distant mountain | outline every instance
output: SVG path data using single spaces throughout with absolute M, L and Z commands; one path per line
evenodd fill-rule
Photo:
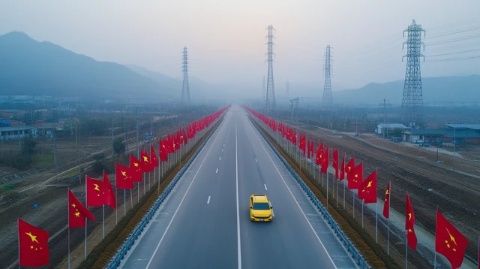
M 425 105 L 476 105 L 480 104 L 480 75 L 471 75 L 469 76 L 441 77 L 433 77 L 423 78 L 423 97 Z M 357 89 L 338 91 L 334 91 L 334 102 L 341 104 L 366 104 L 377 105 L 382 102 L 384 98 L 390 103 L 394 105 L 401 105 L 403 90 L 403 81 L 394 81 L 385 83 L 371 83 L 361 88 Z
M 0 95 L 28 95 L 43 96 L 76 97 L 88 100 L 98 100 L 113 99 L 137 101 L 153 101 L 170 99 L 177 95 L 170 84 L 163 85 L 163 83 L 152 79 L 133 71 L 125 66 L 110 62 L 101 62 L 89 57 L 72 52 L 57 45 L 47 42 L 37 42 L 24 33 L 18 32 L 11 32 L 0 37 Z
M 225 90 L 227 87 L 217 85 L 213 85 L 195 77 L 191 76 L 189 79 L 191 96 L 192 100 L 196 102 L 213 101 L 225 100 L 232 96 L 232 90 L 229 91 Z M 176 98 L 180 98 L 181 94 L 182 85 L 182 81 L 162 74 L 139 66 L 129 65 L 128 67 L 139 74 L 149 78 L 163 86 L 167 89 L 171 89 L 177 93 Z

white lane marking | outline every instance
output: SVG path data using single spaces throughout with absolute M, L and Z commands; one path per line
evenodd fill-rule
M 219 168 L 216 168 L 216 174 L 218 174 L 219 170 Z
M 221 152 L 223 153 L 224 149 L 222 146 Z
M 210 146 L 199 166 L 192 179 L 192 180 L 188 186 L 186 191 L 183 196 L 174 213 L 159 241 L 147 264 L 145 268 L 148 269 L 152 263 L 153 259 L 157 252 L 170 227 L 186 197 L 191 187 L 203 165 L 209 154 L 212 147 L 213 146 Z M 215 138 L 217 137 L 216 135 Z
M 298 201 L 289 187 L 286 182 L 285 179 L 272 158 L 268 152 L 267 151 L 263 143 L 260 143 L 266 154 L 268 156 L 277 172 L 282 179 L 283 182 L 291 196 L 294 201 L 311 229 L 315 236 L 327 255 L 330 261 L 334 268 L 338 268 L 337 267 L 333 261 L 333 260 L 323 243 L 317 233 L 308 219 L 305 213 L 301 207 Z
M 221 156 L 219 156 L 219 162 L 221 160 Z
M 264 187 L 267 192 L 268 190 L 266 184 L 264 184 Z
M 241 247 L 240 228 L 240 219 L 239 206 L 238 175 L 238 137 L 237 126 L 235 126 L 235 163 L 236 191 L 236 197 L 237 217 L 237 253 L 238 269 L 242 269 Z
M 210 202 L 211 196 L 209 194 L 207 201 L 207 206 Z

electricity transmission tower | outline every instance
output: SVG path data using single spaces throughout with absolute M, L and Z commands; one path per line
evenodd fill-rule
M 290 117 L 292 121 L 294 121 L 296 117 L 297 112 L 299 103 L 299 97 L 294 98 L 290 99 Z
M 182 105 L 187 106 L 190 104 L 190 91 L 189 87 L 188 68 L 188 54 L 187 47 L 184 47 L 183 52 L 182 70 L 183 74 L 183 81 L 182 86 L 181 101 Z
M 272 25 L 269 25 L 267 29 L 267 62 L 268 66 L 267 73 L 267 83 L 265 99 L 265 105 L 266 111 L 271 111 L 275 109 L 275 103 L 276 105 L 275 96 L 274 84 L 273 69 L 273 33 L 274 29 Z
M 404 29 L 404 37 L 407 32 L 407 40 L 403 45 L 407 44 L 407 51 L 403 58 L 407 57 L 403 94 L 402 105 L 404 116 L 410 126 L 415 126 L 415 123 L 421 121 L 421 110 L 423 105 L 422 88 L 422 82 L 420 64 L 420 58 L 425 57 L 421 52 L 422 45 L 424 47 L 422 40 L 422 34 L 425 35 L 425 32 L 421 25 L 417 24 L 414 19 L 405 31 Z
M 329 44 L 326 48 L 325 55 L 325 64 L 324 68 L 325 76 L 324 88 L 322 100 L 324 106 L 327 107 L 331 107 L 333 101 L 331 83 L 331 55 L 330 46 Z
M 286 97 L 289 98 L 290 94 L 290 83 L 287 79 L 286 84 Z

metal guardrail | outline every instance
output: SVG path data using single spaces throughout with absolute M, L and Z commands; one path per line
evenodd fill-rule
M 110 261 L 105 268 L 112 269 L 119 267 L 123 259 L 134 244 L 153 217 L 160 206 L 173 189 L 179 180 L 190 166 L 193 161 L 201 151 L 201 147 L 197 151 L 189 160 L 180 170 L 157 199 L 154 204 L 147 212 L 143 218 L 129 235 L 120 248 Z M 211 126 L 214 127 L 216 123 Z
M 371 267 L 363 256 L 345 234 L 340 227 L 327 210 L 311 190 L 305 183 L 298 174 L 290 165 L 285 159 L 284 157 L 280 155 L 270 142 L 266 140 L 268 145 L 272 148 L 273 152 L 278 156 L 289 172 L 307 195 L 311 201 L 319 211 L 322 215 L 325 220 L 332 230 L 337 238 L 345 248 L 356 264 L 362 269 L 367 269 L 371 268 Z M 274 139 L 272 135 L 272 139 Z

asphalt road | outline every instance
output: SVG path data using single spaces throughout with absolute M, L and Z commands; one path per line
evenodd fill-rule
M 123 261 L 122 268 L 355 268 L 353 261 L 328 227 L 319 213 L 310 202 L 298 184 L 248 119 L 247 112 L 237 106 L 232 106 L 225 116 L 224 120 L 179 181 L 174 189 L 156 213 L 154 218 Z M 253 193 L 268 195 L 274 208 L 275 217 L 272 223 L 251 223 L 248 217 L 248 198 Z

